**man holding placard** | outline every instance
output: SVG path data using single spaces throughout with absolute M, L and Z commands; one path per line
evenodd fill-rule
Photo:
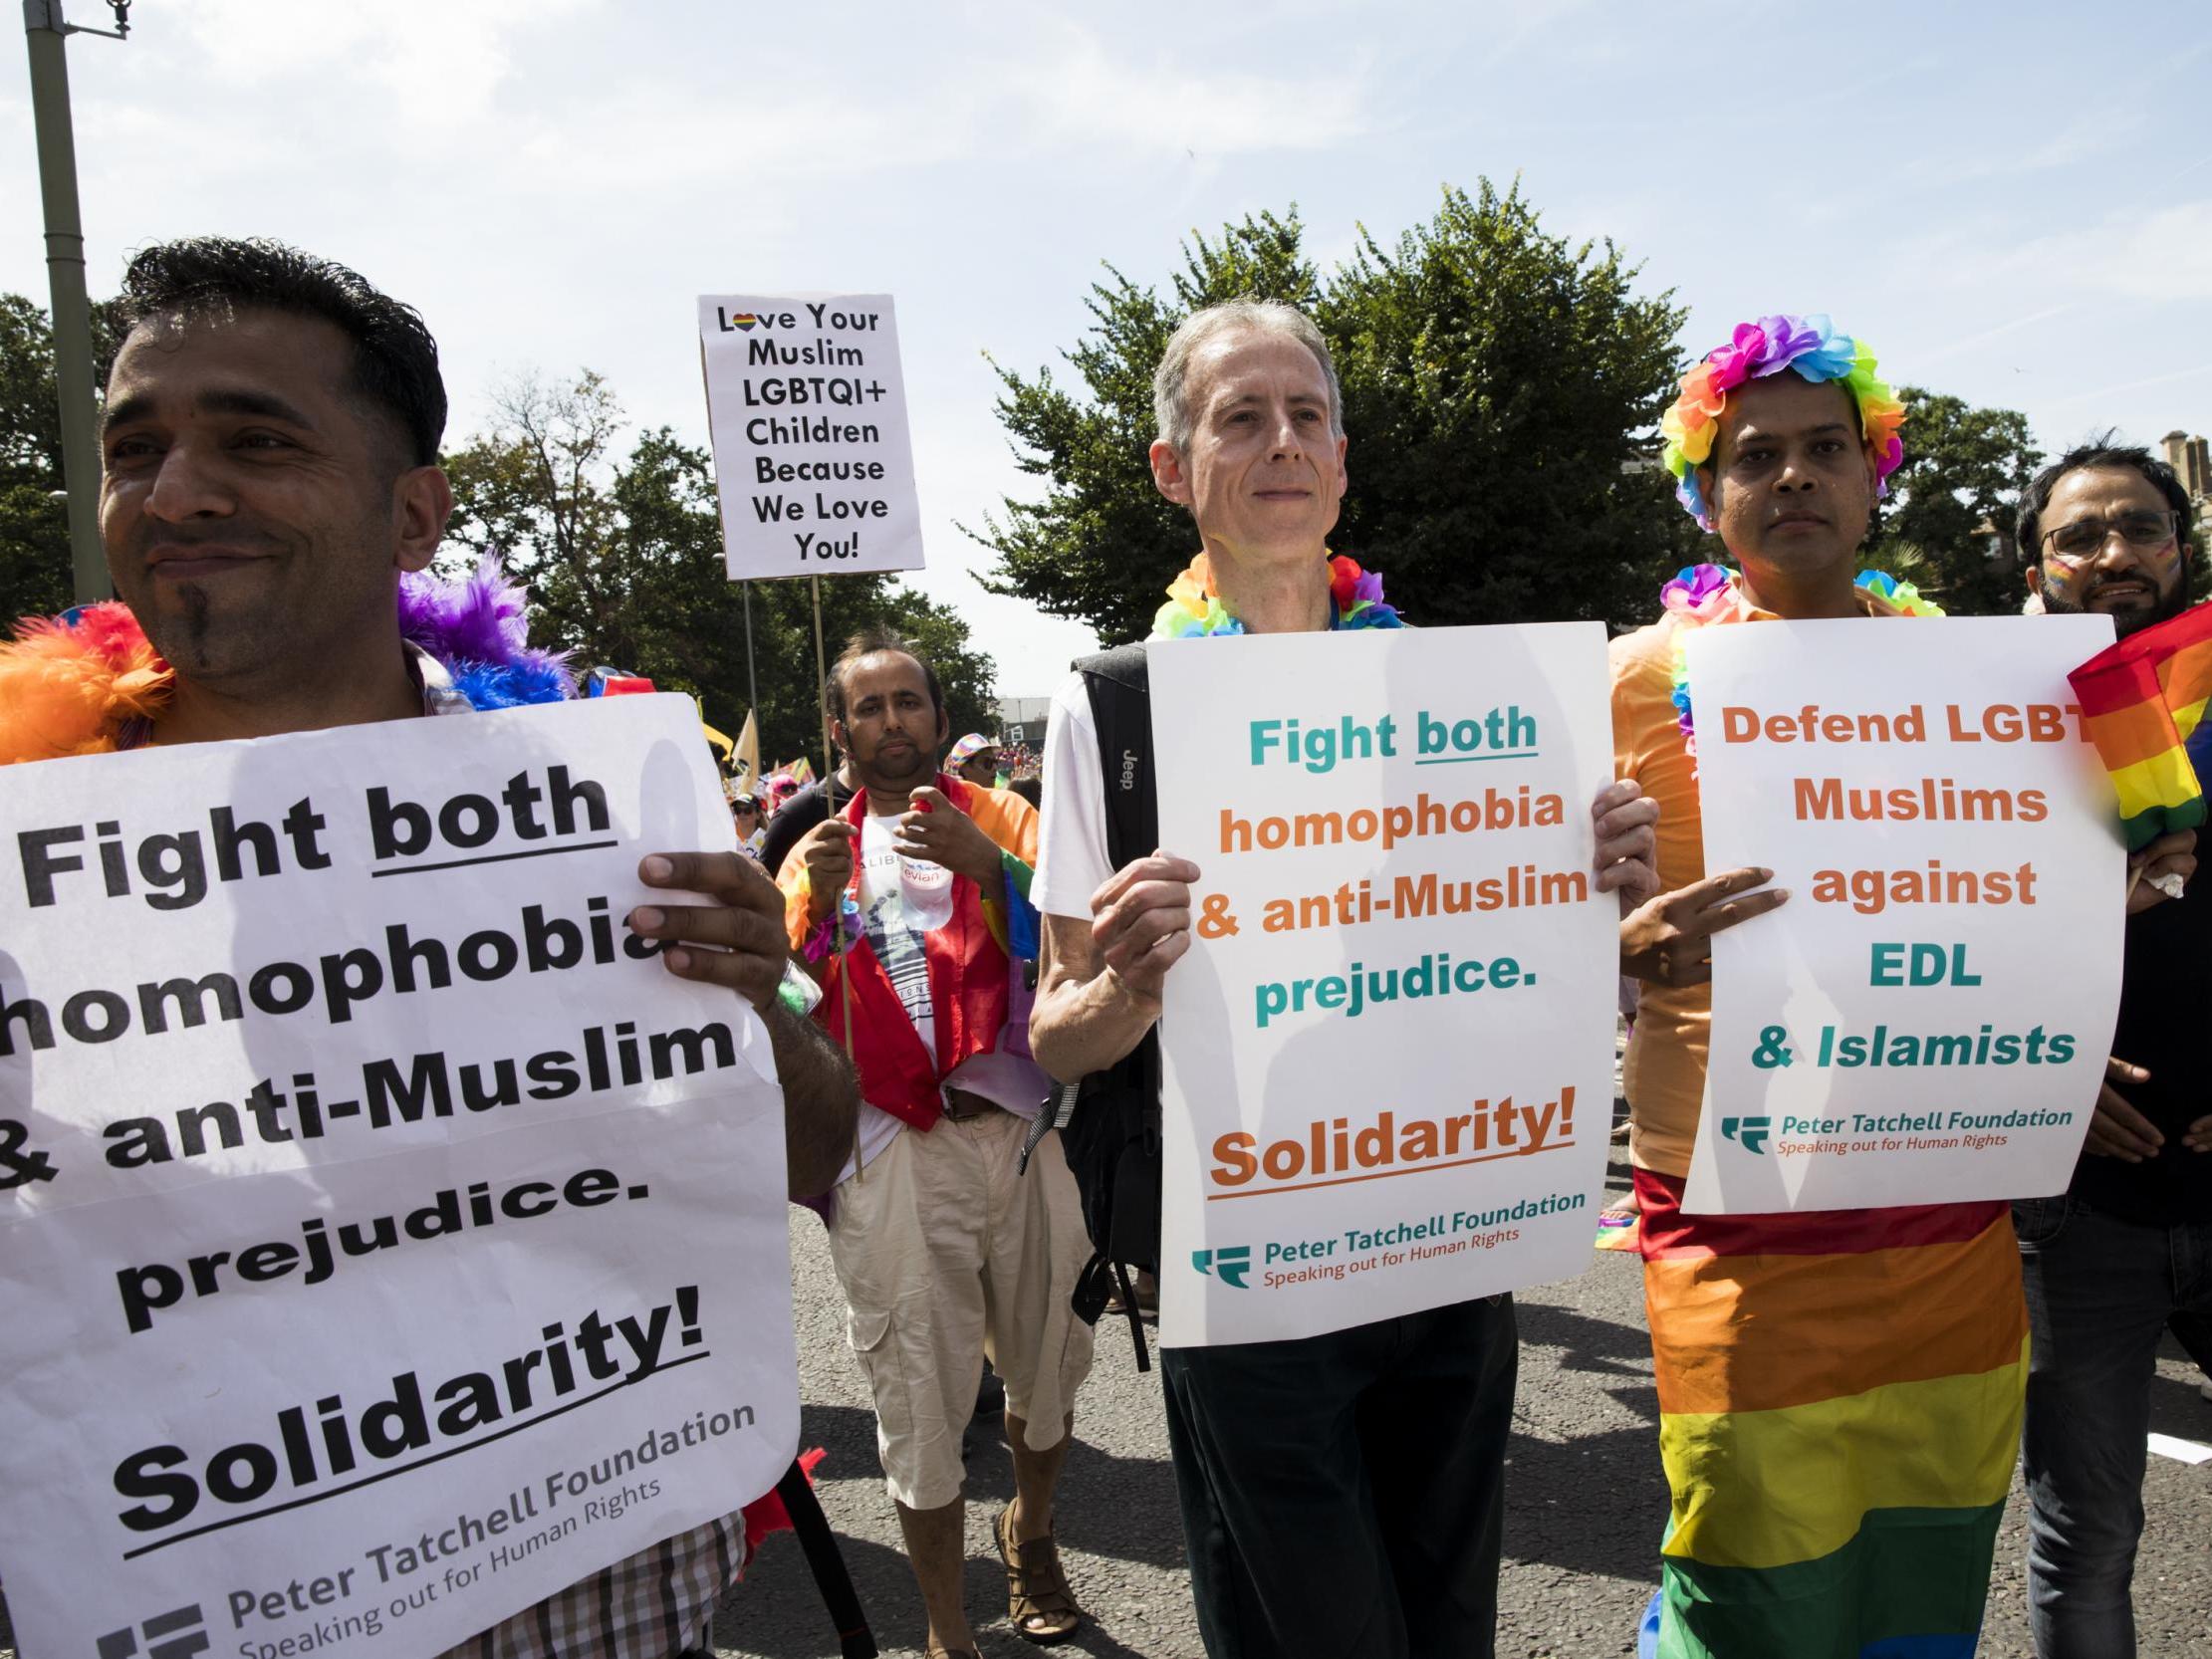
M 2204 1087 L 2212 1066 L 2204 1002 L 2212 981 L 2212 892 L 2192 881 L 2178 899 L 2130 917 L 2112 1066 L 2068 1192 L 2014 1204 L 2032 1335 L 2022 1470 L 2031 1501 L 2028 1601 L 2039 1659 L 2122 1659 L 2136 1650 L 2129 1581 L 2144 1515 L 2141 1498 L 2157 1345 L 2170 1321 L 2200 1353 L 2212 1331 L 2212 1122 Z M 2172 469 L 2144 450 L 2106 439 L 2073 449 L 2035 477 L 2020 502 L 2017 541 L 2029 586 L 2049 615 L 2107 614 L 2131 651 L 2183 630 L 2173 647 L 2202 653 L 2208 613 L 2200 608 L 2183 621 L 2196 560 L 2190 496 Z M 2212 723 L 2185 732 L 2186 782 L 2201 794 Z M 2145 745 L 2106 760 L 2112 767 L 2151 759 Z M 2162 721 L 2154 726 L 2161 748 L 2177 734 Z
M 1493 1651 L 1505 1447 L 1517 1360 L 1509 1296 L 1454 1300 L 1313 1336 L 1168 1346 L 1162 1352 L 1170 1436 L 1201 1634 L 1213 1658 L 1479 1656 Z M 1087 1080 L 1068 1134 L 1086 1145 L 1087 1212 L 1100 1256 L 1086 1282 L 1088 1313 L 1104 1305 L 1107 1268 L 1160 1266 L 1161 1104 L 1156 1032 L 1169 973 L 1191 948 L 1198 864 L 1153 845 L 1159 811 L 1150 751 L 1188 710 L 1163 707 L 1150 719 L 1146 660 L 1137 647 L 1090 660 L 1055 700 L 1047 749 L 1047 818 L 1034 897 L 1045 918 L 1041 992 L 1032 1030 L 1040 1059 L 1057 1078 Z M 1194 313 L 1169 340 L 1155 378 L 1154 480 L 1164 496 L 1192 513 L 1203 550 L 1169 592 L 1153 639 L 1357 632 L 1403 627 L 1375 576 L 1328 552 L 1347 482 L 1341 396 L 1327 343 L 1309 320 L 1283 304 L 1239 301 Z M 1618 783 L 1601 791 L 1594 809 L 1598 891 L 1648 889 L 1651 807 Z M 1228 1248 L 1193 1265 L 1234 1288 L 1263 1271 L 1254 1251 Z M 1328 1274 L 1338 1238 L 1289 1244 L 1307 1273 Z M 1469 991 L 1484 980 L 1422 960 L 1419 996 L 1448 979 Z M 1511 1103 L 1499 1101 L 1496 1145 L 1542 1152 L 1541 1135 L 1512 1141 Z M 1496 736 L 1523 760 L 1530 739 L 1500 710 Z M 1307 1158 L 1302 1144 L 1269 1149 L 1253 1170 Z M 1263 661 L 1282 640 L 1250 640 L 1237 659 Z M 1609 990 L 1613 917 L 1598 933 Z M 1449 1249 L 1444 1225 L 1401 1233 Z M 1314 1124 L 1315 1159 L 1331 1156 L 1327 1123 Z M 1348 1007 L 1337 984 L 1316 992 L 1330 1008 Z M 1365 754 L 1391 741 L 1367 729 Z
M 1662 425 L 1682 504 L 1722 540 L 1738 569 L 1699 565 L 1665 586 L 1663 620 L 1612 644 L 1618 769 L 1658 801 L 1661 888 L 1624 928 L 1624 953 L 1644 988 L 1625 1069 L 1664 1460 L 1674 1501 L 1655 1611 L 1658 1650 L 1680 1655 L 1972 1649 L 2017 1441 L 2027 1330 L 2004 1195 L 1886 1208 L 1841 1209 L 1873 1181 L 1956 1182 L 1964 1160 L 2005 1149 L 2008 1136 L 1951 1134 L 1919 1105 L 1927 1072 L 1869 1072 L 1865 1066 L 1973 1066 L 1979 1053 L 2049 1066 L 2086 1066 L 2076 1039 L 1968 1028 L 1963 1035 L 1848 1023 L 1841 984 L 1799 993 L 1781 1022 L 1727 1047 L 1727 1068 L 1820 1098 L 1870 1076 L 1906 1114 L 1718 1115 L 1706 1098 L 1713 935 L 1783 904 L 1866 919 L 1894 905 L 1953 903 L 1975 918 L 2037 916 L 2032 862 L 1989 874 L 1927 860 L 1891 870 L 1821 870 L 1800 893 L 1770 888 L 1765 867 L 1704 874 L 1705 847 L 1739 828 L 1705 823 L 1698 776 L 1728 744 L 1784 755 L 1798 773 L 1843 772 L 1952 732 L 1978 756 L 1994 752 L 1958 707 L 1844 714 L 1833 700 L 1866 681 L 1831 661 L 1843 644 L 1807 629 L 1798 650 L 1823 666 L 1782 690 L 1698 682 L 1699 643 L 1738 645 L 1736 623 L 1940 615 L 1912 587 L 1852 567 L 1884 480 L 1900 461 L 1903 410 L 1877 375 L 1872 353 L 1819 316 L 1749 322 L 1692 369 Z M 1770 779 L 1758 799 L 1792 823 L 1845 819 L 1848 830 L 1821 831 L 1875 853 L 1895 836 L 1876 823 L 1976 823 L 1990 841 L 2049 831 L 2052 855 L 2089 869 L 2109 847 L 2062 712 L 1976 711 L 1994 741 L 2035 736 L 2035 786 L 2011 795 L 1981 776 L 1845 790 L 1857 777 Z M 1964 948 L 1912 944 L 1907 922 L 1884 916 L 1897 941 L 1873 946 L 1871 984 L 1895 998 L 1908 987 L 1980 987 Z M 1726 1195 L 1727 1171 L 1781 1199 L 1814 1182 L 1831 1199 L 1787 1214 L 1684 1214 L 1686 1176 Z M 1967 632 L 2023 623 L 1953 624 L 1956 648 L 2001 663 L 2008 638 Z M 2071 1113 L 2015 1113 L 2055 1145 Z M 1862 1178 L 1848 1158 L 1921 1157 Z M 2084 963 L 2101 942 L 2084 918 Z
M 328 777 L 327 741 L 311 735 L 346 729 L 365 768 L 400 752 L 418 734 L 435 744 L 445 722 L 395 732 L 389 723 L 561 700 L 576 694 L 566 669 L 524 640 L 522 595 L 494 568 L 462 584 L 438 584 L 421 577 L 435 554 L 452 504 L 436 451 L 446 409 L 435 345 L 419 317 L 347 269 L 270 242 L 194 239 L 147 248 L 134 259 L 123 284 L 127 321 L 105 406 L 102 524 L 112 575 L 123 600 L 26 627 L 16 644 L 0 647 L 0 764 L 142 751 L 133 760 L 97 763 L 195 783 L 197 745 L 211 774 L 231 762 L 237 787 L 291 790 L 295 765 Z M 434 1628 L 441 1648 L 470 1631 L 469 1608 L 500 1616 L 544 1591 L 507 1588 L 543 1579 L 549 1560 L 597 1569 L 516 1616 L 502 1618 L 451 1651 L 496 1659 L 667 1659 L 702 1639 L 720 1594 L 743 1567 L 749 1521 L 766 1531 L 773 1498 L 671 1535 L 598 1555 L 567 1519 L 542 1531 L 523 1528 L 573 1487 L 513 1491 L 511 1516 L 479 1486 L 496 1465 L 459 1460 L 387 1493 L 392 1517 L 443 1512 L 417 1545 L 370 1537 L 332 1571 L 282 1582 L 299 1538 L 361 1538 L 317 1506 L 355 1488 L 320 1485 L 360 1460 L 401 1457 L 437 1436 L 456 1437 L 438 1456 L 387 1468 L 361 1488 L 458 1454 L 477 1454 L 537 1420 L 597 1403 L 598 1394 L 546 1410 L 584 1387 L 661 1400 L 625 1387 L 673 1370 L 679 1348 L 710 1357 L 700 1309 L 726 1305 L 720 1287 L 682 1286 L 649 1319 L 603 1320 L 597 1308 L 532 1337 L 546 1345 L 510 1362 L 498 1404 L 490 1374 L 467 1372 L 440 1385 L 428 1407 L 413 1369 L 388 1379 L 391 1393 L 350 1428 L 334 1390 L 317 1405 L 321 1444 L 310 1443 L 303 1408 L 287 1408 L 261 1433 L 281 1435 L 283 1456 L 254 1441 L 216 1454 L 202 1487 L 174 1470 L 185 1454 L 175 1446 L 128 1459 L 116 1476 L 118 1491 L 159 1495 L 120 1517 L 143 1542 L 121 1553 L 128 1561 L 200 1535 L 289 1512 L 278 1526 L 216 1541 L 219 1569 L 230 1585 L 273 1574 L 253 1589 L 203 1590 L 194 1607 L 119 1604 L 140 1592 L 108 1552 L 85 1551 L 104 1587 L 74 1599 L 104 1625 L 133 1624 L 98 1637 L 101 1651 L 132 1652 L 140 1635 L 189 1639 L 181 1626 L 202 1619 L 255 1652 L 344 1641 L 347 1652 L 422 1652 Z M 527 1224 L 529 1250 L 577 1251 L 586 1295 L 636 1295 L 626 1270 L 654 1270 L 642 1227 L 609 1238 L 616 1223 L 528 1220 L 557 1206 L 594 1212 L 618 1195 L 612 1176 L 598 1168 L 501 1193 L 456 1174 L 470 1168 L 450 1113 L 443 1053 L 417 1058 L 423 1092 L 394 1110 L 390 1101 L 334 1099 L 338 1044 L 310 1057 L 327 1081 L 293 1073 L 290 1085 L 180 1112 L 173 1142 L 159 1117 L 129 1118 L 107 1128 L 143 1148 L 114 1169 L 156 1169 L 177 1156 L 214 1159 L 248 1146 L 247 1111 L 262 1156 L 203 1165 L 230 1192 L 242 1226 L 266 1226 L 270 1179 L 298 1170 L 319 1211 L 284 1241 L 193 1258 L 189 1278 L 162 1263 L 118 1274 L 132 1343 L 197 1329 L 241 1331 L 269 1319 L 267 1297 L 334 1279 L 322 1300 L 369 1295 L 369 1280 L 394 1274 L 420 1293 L 383 1290 L 384 1308 L 450 1285 L 449 1304 L 433 1305 L 424 1329 L 390 1327 L 360 1353 L 322 1351 L 329 1319 L 291 1314 L 305 1356 L 240 1348 L 241 1400 L 298 1363 L 328 1386 L 381 1387 L 391 1367 L 424 1365 L 442 1358 L 431 1343 L 510 1323 L 520 1297 L 510 1246 L 500 1238 Z M 737 853 L 690 850 L 647 854 L 635 878 L 678 895 L 705 897 L 606 915 L 600 898 L 588 923 L 529 916 L 531 973 L 659 955 L 712 1008 L 738 1012 L 733 996 L 765 1020 L 782 1090 L 787 1168 L 775 1185 L 815 1191 L 834 1170 L 855 1119 L 850 1065 L 789 1007 L 779 904 L 771 882 Z M 209 879 L 274 883 L 328 871 L 326 887 L 355 874 L 416 874 L 452 866 L 433 860 L 366 868 L 367 847 L 305 800 L 279 827 L 217 807 L 212 871 L 198 864 L 199 831 L 144 842 L 138 874 L 161 884 L 146 901 L 161 913 L 188 914 L 211 897 Z M 692 725 L 656 793 L 576 780 L 560 767 L 535 784 L 526 767 L 500 798 L 518 830 L 544 846 L 458 859 L 459 864 L 618 846 L 621 825 L 672 824 L 686 811 L 728 844 Z M 358 950 L 345 974 L 324 981 L 331 1031 L 356 1034 L 382 1016 L 370 1002 L 394 990 L 420 991 L 409 1017 L 420 1042 L 456 1027 L 432 995 L 464 982 L 505 979 L 520 964 L 519 942 L 505 933 L 473 933 L 450 958 L 418 911 L 383 941 L 408 942 L 388 971 Z M 164 1008 L 150 1001 L 142 1034 L 168 1034 L 180 1057 L 236 1040 L 222 1028 L 240 1020 L 248 1038 L 267 1027 L 254 1022 L 274 1010 L 296 1018 L 305 992 L 279 999 L 277 987 L 306 982 L 297 964 L 278 963 L 250 981 L 253 1014 L 242 1013 L 235 981 L 225 970 L 153 989 L 201 998 Z M 636 1098 L 616 1090 L 646 1068 L 620 1025 L 613 1049 L 593 1050 L 603 1081 L 551 1051 L 531 1061 L 539 1103 L 569 1094 L 600 1102 L 600 1116 L 632 1126 L 681 1127 L 671 1089 L 659 1118 L 626 1110 Z M 496 834 L 491 796 L 456 795 L 466 811 L 434 820 L 425 808 L 379 787 L 369 799 L 374 857 L 400 861 L 441 833 L 456 845 L 484 845 Z M 558 1120 L 502 1136 L 507 1173 L 529 1171 L 586 1143 L 591 1119 Z M 26 856 L 35 910 L 88 866 L 67 828 L 52 832 L 53 848 Z M 647 1433 L 642 1444 L 669 1483 L 707 1433 L 736 1438 L 753 1414 L 727 1412 L 700 1433 Z M 307 1496 L 165 1537 L 157 1530 L 191 1506 L 251 1504 L 270 1491 L 280 1472 Z M 133 1227 L 125 1200 L 12 1216 L 11 1253 L 97 1205 L 119 1217 L 108 1226 L 121 1239 Z M 228 1220 L 179 1187 L 152 1187 L 137 1208 L 219 1231 Z M 68 768 L 29 767 L 19 781 L 25 801 L 94 785 L 103 775 Z M 593 1525 L 614 1530 L 624 1508 L 637 1526 L 660 1483 L 644 1481 L 602 1503 Z M 668 1210 L 683 1181 L 663 1166 L 619 1195 Z M 279 929 L 288 941 L 330 921 L 328 892 L 299 900 Z M 54 1047 L 30 996 L 12 1003 L 34 1066 Z M 621 699 L 618 721 L 640 742 L 666 722 L 654 699 Z M 125 818 L 163 804 L 136 797 L 119 777 L 98 808 Z M 456 1182 L 409 1215 L 394 1210 L 416 1201 L 408 1184 L 425 1167 Z M 312 1155 L 306 1150 L 379 1130 L 379 1156 Z M 581 1454 L 578 1441 L 545 1435 L 539 1452 L 550 1464 Z M 129 894 L 128 865 L 108 854 L 109 896 Z M 180 1377 L 227 1344 L 218 1334 L 176 1364 Z M 346 1220 L 350 1201 L 393 1211 L 374 1224 Z M 572 1435 L 605 1437 L 591 1411 L 566 1419 Z M 514 1062 L 462 1067 L 465 1090 Z M 468 1439 L 469 1428 L 513 1414 L 505 1433 Z M 687 1035 L 705 1045 L 724 1038 L 719 1024 Z M 18 1629 L 29 1635 L 33 1596 L 22 1596 Z M 575 841 L 580 823 L 617 837 Z M 439 780 L 424 772 L 406 780 L 410 796 Z M 277 924 L 243 906 L 240 918 L 265 930 Z M 611 1356 L 625 1347 L 639 1362 L 627 1371 Z M 17 1354 L 26 1367 L 52 1362 L 53 1354 Z M 507 1224 L 462 1255 L 477 1230 Z M 51 1587 L 13 1571 L 23 1592 Z M 37 1122 L 52 1122 L 53 1105 L 42 1094 Z M 539 1003 L 579 994 L 541 988 Z M 98 1423 L 87 1419 L 85 1444 L 96 1449 Z M 498 1100 L 468 1097 L 468 1115 Z M 43 1513 L 32 1534 L 57 1530 Z M 102 822 L 97 833 L 113 837 L 117 825 Z

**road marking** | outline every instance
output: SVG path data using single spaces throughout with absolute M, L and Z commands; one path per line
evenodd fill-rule
M 2153 1453 L 2192 1465 L 2200 1465 L 2212 1461 L 2212 1447 L 2158 1433 L 2150 1433 L 2148 1437 L 2148 1449 Z

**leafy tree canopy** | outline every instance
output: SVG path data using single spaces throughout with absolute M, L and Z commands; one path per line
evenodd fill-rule
M 1867 564 L 1880 569 L 1900 545 L 1917 551 L 1927 566 L 1920 581 L 1951 613 L 2002 614 L 2018 611 L 2027 592 L 2010 536 L 2019 494 L 2045 457 L 2032 438 L 2025 416 L 2015 411 L 1972 407 L 1957 397 L 1906 385 L 1898 393 L 1907 410 L 1904 459 L 1889 479 L 1890 496 L 1869 539 Z
M 0 293 L 0 623 L 19 616 L 56 614 L 74 602 L 73 571 L 65 502 L 61 431 L 52 332 L 46 312 L 24 296 Z M 116 347 L 114 301 L 93 306 L 95 374 L 103 383 Z
M 1262 213 L 1186 244 L 1164 295 L 1109 264 L 1086 301 L 1092 326 L 1065 357 L 1071 378 L 999 367 L 1001 419 L 1037 494 L 1007 501 L 974 535 L 999 556 L 989 587 L 1092 624 L 1109 641 L 1138 637 L 1196 541 L 1186 513 L 1157 495 L 1145 456 L 1154 435 L 1150 376 L 1174 328 L 1195 309 L 1242 295 L 1284 300 L 1308 312 L 1330 343 L 1344 384 L 1350 487 L 1333 547 L 1388 574 L 1392 598 L 1416 621 L 1434 624 L 1598 617 L 1620 629 L 1652 618 L 1657 584 L 1679 566 L 1723 556 L 1674 503 L 1670 480 L 1656 464 L 1655 426 L 1685 364 L 1675 343 L 1686 316 L 1669 293 L 1638 295 L 1635 266 L 1611 242 L 1572 244 L 1547 232 L 1517 185 L 1502 194 L 1485 180 L 1473 194 L 1447 188 L 1437 215 L 1386 245 L 1364 228 L 1349 262 L 1325 275 L 1303 256 L 1299 214 Z M 2022 414 L 1907 387 L 1906 455 L 1867 557 L 1922 577 L 1954 612 L 2001 613 L 2017 609 L 2022 585 L 2009 553 L 1993 561 L 1988 523 L 2006 528 L 2017 492 L 2040 458 Z
M 1393 600 L 1428 624 L 1637 614 L 1684 542 L 1639 435 L 1653 431 L 1679 368 L 1673 341 L 1685 316 L 1666 294 L 1644 299 L 1632 292 L 1636 270 L 1610 242 L 1574 244 L 1548 234 L 1517 185 L 1502 195 L 1485 180 L 1475 194 L 1448 188 L 1436 217 L 1387 246 L 1364 229 L 1351 261 L 1325 278 L 1302 253 L 1299 215 L 1264 213 L 1188 244 L 1165 297 L 1110 266 L 1087 302 L 1094 326 L 1067 357 L 1082 391 L 1063 389 L 1048 367 L 1031 376 L 1001 367 L 1000 415 L 1043 499 L 1009 501 L 978 538 L 1000 555 L 993 588 L 1089 622 L 1110 640 L 1137 637 L 1196 542 L 1186 515 L 1156 495 L 1144 455 L 1154 434 L 1150 377 L 1172 329 L 1194 309 L 1244 294 L 1286 301 L 1311 314 L 1330 343 L 1344 384 L 1351 487 L 1333 547 L 1388 574 Z

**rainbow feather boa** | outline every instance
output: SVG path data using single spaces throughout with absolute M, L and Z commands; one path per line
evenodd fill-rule
M 129 608 L 116 600 L 21 624 L 13 641 L 0 645 L 0 765 L 112 751 L 132 720 L 157 720 L 171 697 L 175 673 L 154 651 Z M 528 645 L 525 592 L 506 577 L 496 558 L 487 556 L 471 574 L 449 581 L 425 574 L 403 576 L 396 598 L 402 636 L 439 660 L 468 701 L 480 710 L 563 700 L 577 695 L 564 655 Z
M 1740 574 L 1710 563 L 1681 569 L 1660 591 L 1663 609 L 1676 623 L 1673 641 L 1671 700 L 1695 776 L 1697 750 L 1687 664 L 1688 633 L 1703 626 L 1748 619 L 1754 609 L 1740 589 Z M 1854 589 L 1883 613 L 1941 617 L 1946 612 L 1921 594 L 1914 584 L 1900 583 L 1881 571 L 1863 571 L 1853 578 Z
M 1242 623 L 1226 609 L 1216 590 L 1208 556 L 1201 551 L 1168 588 L 1168 598 L 1156 612 L 1150 638 L 1204 637 L 1241 634 L 1246 631 Z M 1351 558 L 1329 555 L 1334 629 L 1400 628 L 1406 625 L 1395 609 L 1384 601 L 1380 575 L 1363 570 Z

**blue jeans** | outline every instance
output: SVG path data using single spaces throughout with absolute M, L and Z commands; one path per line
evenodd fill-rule
M 2077 1199 L 2057 1197 L 2015 1204 L 2032 1337 L 2022 1465 L 2031 1501 L 2029 1562 L 2030 1621 L 2039 1659 L 2132 1659 L 2136 1646 L 2129 1586 L 2144 1516 L 2141 1499 L 2156 1348 L 2170 1320 L 2183 1332 L 2201 1334 L 2212 1320 L 2212 1223 L 2148 1227 L 2091 1209 Z

